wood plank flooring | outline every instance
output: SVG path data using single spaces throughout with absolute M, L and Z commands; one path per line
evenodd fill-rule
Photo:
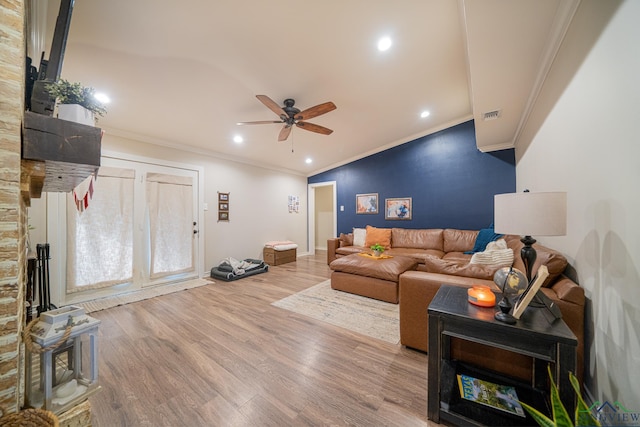
M 91 314 L 101 320 L 99 344 L 99 380 L 103 390 L 90 398 L 94 426 L 323 426 L 437 426 L 426 420 L 426 387 L 427 355 L 365 336 L 270 305 L 270 303 L 330 278 L 325 252 L 316 255 L 298 258 L 297 262 L 271 267 L 269 272 L 233 282 L 218 281 L 209 285 Z

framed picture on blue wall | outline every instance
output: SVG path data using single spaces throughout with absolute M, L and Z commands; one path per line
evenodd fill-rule
M 385 220 L 412 220 L 412 197 L 406 197 L 404 198 L 391 198 L 385 199 Z
M 356 214 L 378 214 L 378 193 L 369 193 L 367 194 L 356 194 Z

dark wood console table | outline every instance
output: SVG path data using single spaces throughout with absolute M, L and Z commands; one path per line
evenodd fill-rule
M 442 285 L 428 308 L 429 335 L 428 374 L 428 418 L 438 423 L 445 421 L 452 424 L 483 425 L 441 406 L 441 394 L 443 387 L 441 376 L 444 363 L 450 359 L 450 338 L 454 337 L 508 350 L 533 357 L 533 376 L 530 386 L 536 389 L 547 390 L 548 378 L 547 365 L 550 361 L 554 364 L 552 371 L 559 389 L 560 396 L 570 414 L 575 410 L 575 395 L 569 380 L 569 372 L 575 372 L 576 360 L 577 339 L 562 319 L 556 319 L 553 323 L 549 322 L 542 309 L 528 308 L 516 324 L 510 325 L 493 319 L 496 308 L 484 308 L 470 304 L 467 299 L 467 288 Z

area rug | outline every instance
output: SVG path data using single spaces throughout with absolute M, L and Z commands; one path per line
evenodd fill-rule
M 163 295 L 194 288 L 214 283 L 212 281 L 199 278 L 191 280 L 155 287 L 132 292 L 125 294 L 102 298 L 82 303 L 72 304 L 75 306 L 79 306 L 85 309 L 85 313 L 89 313 L 103 310 L 114 307 L 144 300 Z
M 274 306 L 292 311 L 315 319 L 324 321 L 342 328 L 395 344 L 399 343 L 399 305 L 331 289 L 329 280 L 280 300 L 272 303 Z

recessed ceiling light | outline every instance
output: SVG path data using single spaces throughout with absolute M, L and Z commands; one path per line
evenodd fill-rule
M 306 158 L 305 162 L 306 164 L 310 164 L 312 163 L 312 159 L 310 158 Z
M 106 94 L 102 93 L 95 93 L 94 96 L 95 99 L 104 104 L 106 104 L 110 103 L 110 99 Z
M 242 136 L 238 135 L 236 135 L 233 137 L 233 141 L 236 143 L 242 143 L 243 141 L 243 140 Z
M 392 44 L 392 40 L 387 36 L 380 38 L 378 42 L 377 47 L 379 51 L 384 51 L 388 50 L 391 46 Z
M 421 118 L 425 118 L 429 116 L 430 114 L 430 112 L 425 110 L 426 111 L 422 111 L 420 115 Z

